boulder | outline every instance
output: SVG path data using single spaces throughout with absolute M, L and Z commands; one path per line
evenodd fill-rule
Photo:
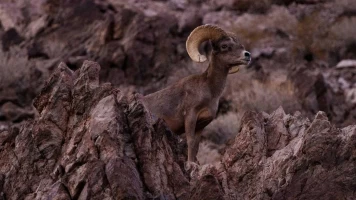
M 182 151 L 182 145 L 178 142 L 178 138 L 169 131 L 161 120 L 153 123 L 146 109 L 135 95 L 125 96 L 117 89 L 110 84 L 99 84 L 100 65 L 86 60 L 81 68 L 74 72 L 63 63 L 60 64 L 34 101 L 34 105 L 39 113 L 37 120 L 29 121 L 19 129 L 15 128 L 1 132 L 0 166 L 1 182 L 0 193 L 8 199 L 122 199 L 143 199 L 159 197 L 169 199 L 184 198 L 189 188 L 189 181 L 182 167 L 186 158 Z
M 140 96 L 134 93 L 127 95 L 108 83 L 99 84 L 100 67 L 96 62 L 85 61 L 80 69 L 73 71 L 62 62 L 47 81 L 33 103 L 39 115 L 33 120 L 27 120 L 23 126 L 14 126 L 0 132 L 0 198 L 5 199 L 330 199 L 353 199 L 356 178 L 355 153 L 354 149 L 356 142 L 356 125 L 350 126 L 340 129 L 331 124 L 324 112 L 318 112 L 312 122 L 298 113 L 292 115 L 286 114 L 281 107 L 271 114 L 248 111 L 237 121 L 230 120 L 230 123 L 239 123 L 241 128 L 231 142 L 226 145 L 221 158 L 215 165 L 209 164 L 202 165 L 195 171 L 188 173 L 183 169 L 186 158 L 186 144 L 181 138 L 170 131 L 162 119 L 153 119 L 140 100 Z

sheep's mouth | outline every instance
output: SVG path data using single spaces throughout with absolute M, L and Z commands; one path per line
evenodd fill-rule
M 240 67 L 246 67 L 249 63 L 249 61 L 245 60 L 241 61 L 240 61 L 229 65 L 229 74 L 232 74 L 238 72 Z
M 240 61 L 229 65 L 230 68 L 236 67 L 240 67 L 247 66 L 249 64 L 250 60 L 242 60 Z
M 231 64 L 230 63 L 229 68 L 240 67 L 246 66 L 248 64 L 244 64 L 241 63 L 237 64 Z

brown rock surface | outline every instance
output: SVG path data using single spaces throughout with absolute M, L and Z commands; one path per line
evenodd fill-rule
M 338 129 L 356 123 L 356 20 L 356 0 L 264 0 L 260 1 L 238 0 L 144 0 L 66 0 L 1 0 L 0 8 L 0 199 L 54 199 L 113 198 L 160 199 L 205 199 L 354 199 L 353 137 L 355 126 Z M 198 159 L 203 166 L 191 179 L 182 168 L 185 158 L 185 142 L 170 132 L 160 120 L 153 122 L 132 91 L 146 94 L 162 88 L 190 74 L 202 72 L 208 65 L 193 63 L 186 54 L 185 42 L 189 32 L 202 23 L 212 23 L 238 34 L 242 43 L 253 54 L 250 67 L 228 77 L 226 88 L 220 103 L 218 117 L 204 131 Z M 322 110 L 330 122 L 313 117 Z M 84 60 L 92 60 L 101 64 L 86 62 L 82 68 Z M 257 127 L 249 130 L 246 126 Z
M 30 121 L 19 129 L 15 128 L 0 133 L 1 138 L 0 163 L 1 184 L 0 191 L 3 198 L 8 199 L 141 199 L 158 197 L 168 199 L 183 198 L 189 188 L 189 183 L 181 168 L 185 159 L 176 136 L 166 129 L 162 121 L 151 123 L 149 115 L 140 102 L 134 96 L 126 97 L 118 90 L 109 84 L 99 84 L 99 74 L 100 66 L 94 62 L 86 61 L 80 69 L 75 72 L 71 71 L 65 64 L 61 63 L 35 100 L 34 104 L 39 113 L 39 118 L 34 121 Z
M 355 163 L 356 125 L 340 129 L 331 124 L 324 112 L 319 112 L 311 122 L 298 113 L 293 115 L 285 114 L 282 107 L 270 114 L 249 111 L 244 114 L 241 121 L 241 129 L 230 145 L 225 148 L 221 161 L 213 165 L 201 165 L 198 171 L 187 174 L 183 168 L 186 158 L 185 154 L 186 148 L 180 138 L 169 131 L 161 120 L 154 121 L 135 94 L 125 95 L 109 83 L 99 84 L 99 75 L 100 67 L 97 63 L 85 61 L 82 67 L 73 73 L 64 63 L 60 64 L 33 103 L 39 114 L 38 119 L 27 121 L 22 127 L 15 126 L 0 133 L 0 199 L 7 199 L 355 199 L 356 168 Z
M 259 1 L 231 0 L 188 1 L 184 0 L 149 0 L 145 1 L 129 0 L 75 0 L 69 1 L 47 0 L 2 0 L 0 4 L 0 84 L 0 129 L 7 129 L 9 125 L 19 123 L 29 118 L 34 118 L 32 100 L 40 91 L 45 81 L 61 61 L 73 70 L 78 69 L 85 60 L 96 60 L 101 66 L 100 78 L 104 81 L 110 82 L 124 91 L 133 89 L 145 94 L 158 90 L 187 75 L 203 71 L 207 65 L 193 64 L 189 59 L 185 50 L 185 41 L 191 30 L 203 23 L 212 23 L 237 33 L 245 47 L 253 54 L 253 62 L 247 71 L 229 78 L 224 98 L 230 110 L 240 115 L 247 110 L 271 112 L 281 106 L 288 112 L 300 111 L 304 116 L 312 117 L 319 110 L 326 112 L 331 121 L 339 127 L 352 124 L 356 119 L 356 103 L 351 99 L 355 96 L 354 73 L 352 68 L 334 68 L 343 59 L 356 59 L 356 33 L 355 0 L 330 1 L 326 0 L 263 0 Z M 304 75 L 308 77 L 306 84 L 300 84 Z M 335 92 L 340 85 L 345 85 L 345 80 L 348 88 L 342 87 Z M 14 111 L 20 114 L 13 115 Z
M 328 120 L 324 112 L 319 112 L 311 123 L 297 115 L 287 115 L 280 109 L 270 115 L 264 115 L 253 112 L 246 112 L 242 120 L 242 129 L 235 138 L 233 144 L 227 148 L 220 165 L 207 167 L 200 171 L 198 184 L 205 189 L 219 187 L 224 191 L 218 194 L 220 199 L 355 199 L 354 182 L 356 178 L 356 168 L 353 158 L 355 143 L 356 126 L 351 126 L 341 129 L 335 128 Z M 286 137 L 279 136 L 279 140 L 275 141 L 276 137 L 281 131 Z M 273 125 L 274 129 L 268 128 Z M 270 142 L 270 138 L 275 139 Z M 271 153 L 271 149 L 276 150 Z

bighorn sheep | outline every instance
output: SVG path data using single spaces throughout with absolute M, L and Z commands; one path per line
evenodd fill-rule
M 188 161 L 186 166 L 189 170 L 193 165 L 196 166 L 196 156 L 198 151 L 201 133 L 202 129 L 208 125 L 215 117 L 217 112 L 219 99 L 224 89 L 228 74 L 236 73 L 240 67 L 244 67 L 248 65 L 251 59 L 250 55 L 239 42 L 235 34 L 227 32 L 216 26 L 212 25 L 203 25 L 194 29 L 189 36 L 186 42 L 186 49 L 191 59 L 196 62 L 203 62 L 207 60 L 207 56 L 200 54 L 198 49 L 201 43 L 205 41 L 210 41 L 212 49 L 209 57 L 210 61 L 208 68 L 204 73 L 196 75 L 191 75 L 164 89 L 143 97 L 143 101 L 146 107 L 156 116 L 163 119 L 171 130 L 177 134 L 181 134 L 185 132 L 187 138 L 188 150 Z

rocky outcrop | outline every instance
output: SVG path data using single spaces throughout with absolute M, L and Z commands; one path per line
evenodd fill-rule
M 252 112 L 247 112 L 242 119 L 242 129 L 235 138 L 233 144 L 227 148 L 220 165 L 216 167 L 207 168 L 202 174 L 200 179 L 213 176 L 216 182 L 205 183 L 204 187 L 211 188 L 220 185 L 222 191 L 220 199 L 351 199 L 355 198 L 353 186 L 356 176 L 356 167 L 353 160 L 356 130 L 356 126 L 351 126 L 341 129 L 335 128 L 328 120 L 324 112 L 319 112 L 312 122 L 297 115 L 286 115 L 281 108 L 270 115 Z
M 1 133 L 0 189 L 2 198 L 7 199 L 131 199 L 162 198 L 171 199 L 184 198 L 189 188 L 189 182 L 182 168 L 185 157 L 182 153 L 182 145 L 178 142 L 178 138 L 170 132 L 160 120 L 153 123 L 140 101 L 136 99 L 134 95 L 130 97 L 125 96 L 118 90 L 109 84 L 99 85 L 99 74 L 100 66 L 93 62 L 86 61 L 78 71 L 73 72 L 62 62 L 48 81 L 38 97 L 34 100 L 34 105 L 39 113 L 39 118 L 28 122 L 19 129 L 15 128 Z
M 301 111 L 303 115 L 310 117 L 320 110 L 325 111 L 332 122 L 340 126 L 349 125 L 356 119 L 355 110 L 356 103 L 347 103 L 354 93 L 356 86 L 350 85 L 351 92 L 343 87 L 335 96 L 334 85 L 328 86 L 338 75 L 337 63 L 344 59 L 356 59 L 356 35 L 355 31 L 356 19 L 355 15 L 356 5 L 354 0 L 329 1 L 323 0 L 263 0 L 259 1 L 241 0 L 148 0 L 144 1 L 130 0 L 73 0 L 69 1 L 49 0 L 6 0 L 0 2 L 0 130 L 6 130 L 9 126 L 35 117 L 35 110 L 32 106 L 32 100 L 38 95 L 46 80 L 61 61 L 73 70 L 79 69 L 84 60 L 96 60 L 101 66 L 100 79 L 118 86 L 123 92 L 132 88 L 145 94 L 158 90 L 185 76 L 205 70 L 206 65 L 191 62 L 185 51 L 185 41 L 188 35 L 195 27 L 204 23 L 216 24 L 227 30 L 237 33 L 244 46 L 252 53 L 253 59 L 247 74 L 243 73 L 246 79 L 236 74 L 227 81 L 231 88 L 224 95 L 225 102 L 230 102 L 230 107 L 241 116 L 246 109 L 271 112 L 281 105 L 289 112 Z M 353 74 L 351 68 L 343 68 L 342 78 Z M 306 84 L 301 84 L 299 76 L 308 76 Z M 249 105 L 236 106 L 239 102 L 249 102 Z M 269 100 L 265 102 L 264 96 L 269 96 Z
M 0 133 L 0 199 L 351 199 L 355 198 L 354 190 L 356 178 L 355 154 L 356 136 L 356 125 L 340 129 L 331 124 L 324 112 L 319 112 L 311 122 L 298 113 L 293 115 L 285 114 L 281 107 L 271 114 L 248 111 L 241 119 L 241 129 L 230 145 L 225 148 L 221 161 L 213 165 L 201 165 L 197 171 L 187 173 L 184 168 L 186 146 L 183 139 L 169 131 L 162 120 L 154 120 L 142 104 L 138 95 L 126 95 L 109 83 L 99 84 L 99 75 L 100 67 L 97 63 L 85 61 L 82 67 L 74 72 L 63 63 L 60 64 L 34 101 L 34 105 L 38 113 L 38 118 L 28 121 L 22 127 L 15 126 Z

